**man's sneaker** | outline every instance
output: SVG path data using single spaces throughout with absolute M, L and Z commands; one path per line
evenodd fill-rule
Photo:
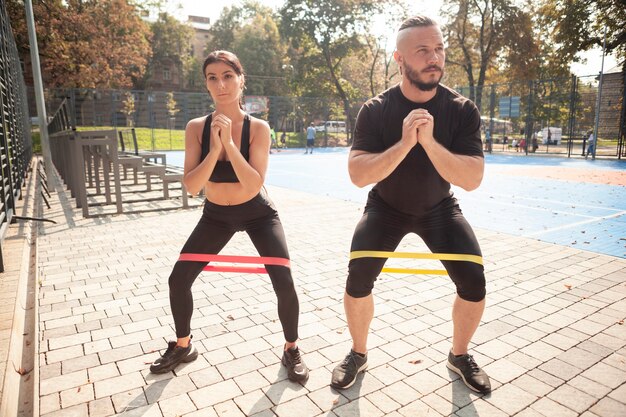
M 302 359 L 298 347 L 286 349 L 283 354 L 281 362 L 287 368 L 288 372 L 288 377 L 290 381 L 297 382 L 303 382 L 307 380 L 309 376 L 309 371 Z
M 331 387 L 338 389 L 344 389 L 348 388 L 354 384 L 359 373 L 365 371 L 368 365 L 367 362 L 367 355 L 362 356 L 352 350 L 351 350 L 341 363 L 335 367 L 332 373 Z
M 196 360 L 198 356 L 198 352 L 194 345 L 190 342 L 186 348 L 177 345 L 175 340 L 168 342 L 168 347 L 164 354 L 153 363 L 150 367 L 150 372 L 157 374 L 166 373 L 173 370 L 181 363 L 187 363 Z
M 446 363 L 447 368 L 460 375 L 467 387 L 476 392 L 486 394 L 491 393 L 491 387 L 489 377 L 476 363 L 471 355 L 467 354 L 456 356 L 450 351 L 447 364 Z

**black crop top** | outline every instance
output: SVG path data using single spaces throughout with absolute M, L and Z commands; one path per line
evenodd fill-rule
M 240 181 L 237 177 L 230 161 L 218 160 L 216 163 L 209 181 L 219 183 L 236 183 Z M 241 140 L 240 151 L 247 162 L 249 159 L 250 132 L 250 118 L 246 113 L 243 124 Z M 202 135 L 202 148 L 200 162 L 209 154 L 211 135 L 210 129 L 212 116 L 210 113 L 206 119 Z

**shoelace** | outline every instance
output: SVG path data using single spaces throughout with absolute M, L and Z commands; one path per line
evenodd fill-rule
M 347 369 L 351 362 L 356 366 L 356 360 L 354 356 L 356 354 L 352 352 L 350 352 L 344 359 L 341 364 L 342 367 Z
M 294 349 L 296 350 L 289 350 L 291 358 L 291 360 L 294 365 L 302 363 L 301 362 L 301 357 L 299 349 Z
M 468 354 L 467 357 L 468 358 L 467 361 L 473 374 L 474 374 L 480 371 L 480 368 L 475 361 L 474 362 L 473 356 Z
M 168 347 L 164 354 L 161 356 L 164 358 L 166 358 L 172 355 L 175 349 L 176 345 L 176 343 L 174 342 L 170 342 L 169 344 L 168 342 Z

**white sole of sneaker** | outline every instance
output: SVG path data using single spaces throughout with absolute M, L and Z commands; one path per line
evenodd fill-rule
M 485 394 L 486 394 L 473 387 L 469 384 L 460 370 L 453 365 L 448 361 L 446 363 L 446 367 L 460 376 L 466 386 L 473 391 L 478 393 Z
M 356 381 L 358 376 L 360 372 L 365 372 L 368 366 L 368 363 L 366 363 L 358 369 L 356 373 L 355 377 L 350 383 L 343 387 L 336 386 L 331 383 L 331 387 L 337 389 L 347 389 L 351 387 Z

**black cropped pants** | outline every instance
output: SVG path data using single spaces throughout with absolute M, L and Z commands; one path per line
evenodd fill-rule
M 244 231 L 249 235 L 260 256 L 267 257 L 277 257 L 289 259 L 288 250 L 282 225 L 274 205 L 263 190 L 256 197 L 242 204 L 230 206 L 222 206 L 205 201 L 202 217 L 185 244 L 180 253 L 218 254 L 233 236 L 235 232 Z M 168 280 L 170 292 L 170 303 L 176 330 L 176 335 L 179 339 L 190 335 L 190 325 L 193 309 L 192 284 L 207 264 L 207 262 L 177 261 Z M 298 339 L 298 326 L 299 304 L 290 269 L 283 266 L 265 265 L 277 297 L 278 313 L 286 341 L 293 342 Z

